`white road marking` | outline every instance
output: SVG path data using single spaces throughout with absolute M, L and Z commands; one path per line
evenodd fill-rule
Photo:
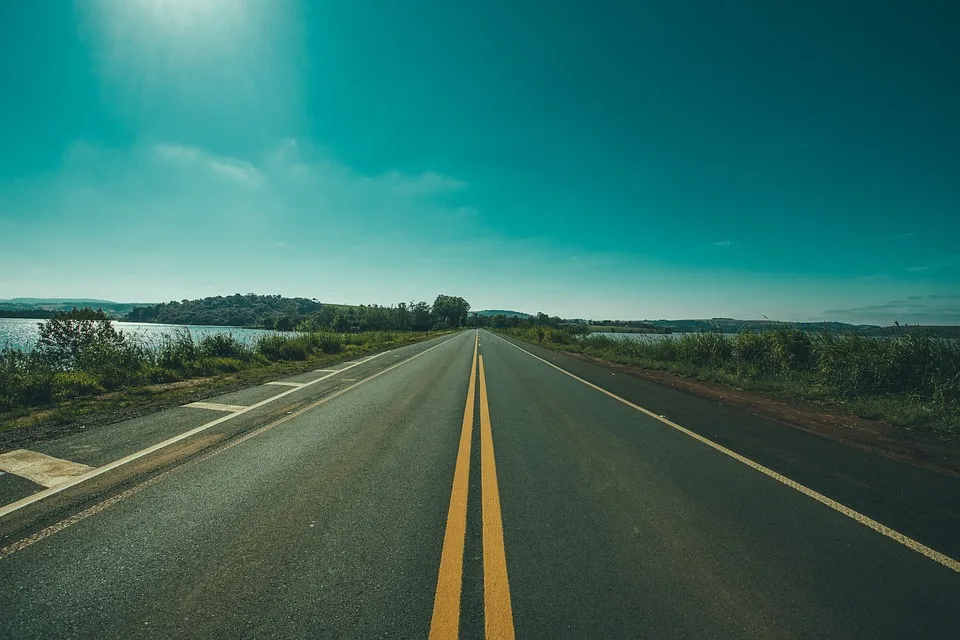
M 320 369 L 318 370 L 314 370 L 314 372 L 335 372 L 339 370 L 329 369 Z
M 464 334 L 455 334 L 453 337 L 392 365 L 330 395 L 320 399 L 302 408 L 271 423 L 227 441 L 218 447 L 188 461 L 182 465 L 176 466 L 146 480 L 118 494 L 104 500 L 82 511 L 43 529 L 28 537 L 0 549 L 0 560 L 7 557 L 63 530 L 151 486 L 157 484 L 177 471 L 202 463 L 242 443 L 276 427 L 336 398 L 431 351 Z M 0 508 L 0 516 L 4 515 Z
M 92 470 L 92 467 L 74 462 L 53 457 L 41 453 L 23 449 L 18 449 L 0 455 L 0 469 L 11 474 L 19 476 L 46 487 L 54 487 Z
M 664 424 L 765 475 L 788 487 L 797 491 L 920 554 L 960 574 L 960 562 L 913 539 L 775 471 L 682 426 L 571 373 L 560 367 L 498 336 L 500 340 L 572 378 Z
M 289 389 L 245 408 L 209 422 L 102 466 L 91 470 L 60 485 L 42 490 L 15 502 L 0 506 L 0 518 L 34 503 L 141 458 L 199 433 L 298 391 L 305 387 L 315 384 L 348 370 L 361 363 L 355 363 L 300 386 Z M 448 339 L 344 389 L 326 398 L 331 399 L 387 371 L 391 370 L 452 340 L 462 334 L 456 334 Z M 389 352 L 384 352 L 371 356 L 368 361 L 379 357 Z
M 184 407 L 188 407 L 213 410 L 229 412 L 241 411 L 247 407 L 243 405 L 237 405 L 225 404 L 210 402 L 194 402 L 183 405 Z
M 297 388 L 305 386 L 310 383 L 300 383 L 284 381 L 273 381 L 269 382 L 266 382 L 267 385 L 286 386 L 297 387 Z

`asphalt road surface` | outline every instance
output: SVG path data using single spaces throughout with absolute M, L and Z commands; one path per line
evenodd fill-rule
M 466 331 L 393 352 L 121 425 L 50 442 L 9 457 L 0 480 L 0 581 L 0 638 L 936 638 L 960 637 L 960 481 L 737 412 L 712 402 L 483 331 Z

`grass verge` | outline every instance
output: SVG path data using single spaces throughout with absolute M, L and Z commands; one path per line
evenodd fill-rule
M 501 332 L 553 350 L 582 354 L 599 360 L 649 370 L 666 371 L 685 378 L 758 392 L 783 400 L 807 401 L 832 410 L 843 410 L 865 419 L 878 420 L 929 439 L 955 442 L 960 439 L 960 347 L 953 341 L 913 333 L 884 340 L 853 335 L 814 334 L 793 330 L 742 333 L 731 336 L 716 334 L 690 334 L 659 340 L 616 338 L 600 335 L 577 338 L 563 331 L 542 327 L 507 329 Z
M 256 385 L 285 376 L 294 375 L 355 358 L 434 338 L 451 332 L 374 332 L 347 334 L 321 333 L 269 336 L 249 347 L 227 335 L 206 336 L 197 342 L 185 331 L 169 339 L 156 350 L 145 350 L 135 359 L 100 358 L 94 367 L 81 356 L 72 368 L 60 367 L 38 354 L 4 351 L 0 355 L 0 448 L 100 424 L 115 422 Z

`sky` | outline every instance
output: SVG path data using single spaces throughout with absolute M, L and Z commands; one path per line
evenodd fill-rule
M 249 292 L 314 298 L 339 303 L 390 303 L 460 294 L 476 309 L 513 309 L 567 317 L 640 319 L 730 317 L 868 323 L 960 324 L 960 40 L 954 36 L 960 13 L 957 3 L 816 1 L 534 2 L 219 0 L 33 0 L 0 4 L 0 297 L 81 297 L 150 302 Z

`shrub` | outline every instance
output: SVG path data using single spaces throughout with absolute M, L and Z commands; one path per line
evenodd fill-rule
M 200 357 L 234 358 L 243 361 L 248 361 L 252 353 L 251 349 L 230 334 L 214 334 L 205 336 L 200 340 L 197 351 Z
M 181 330 L 174 335 L 165 339 L 155 352 L 154 357 L 155 365 L 163 369 L 172 370 L 184 374 L 190 370 L 197 357 L 197 347 L 193 340 L 192 336 L 188 330 Z
M 207 376 L 222 373 L 231 373 L 240 371 L 244 367 L 244 363 L 234 358 L 214 357 L 199 358 L 194 364 L 193 371 L 195 375 Z
M 86 396 L 96 395 L 107 391 L 96 375 L 81 371 L 72 371 L 70 372 L 62 372 L 54 374 L 52 378 L 52 394 L 54 400 L 61 401 Z
M 144 371 L 144 376 L 147 381 L 154 384 L 176 382 L 182 380 L 184 376 L 182 372 L 160 366 L 151 365 Z
M 90 309 L 75 310 L 59 314 L 40 324 L 37 351 L 54 367 L 61 370 L 77 368 L 85 353 L 94 350 L 110 350 L 118 348 L 124 344 L 124 336 L 114 328 L 108 317 L 101 311 L 94 311 Z

